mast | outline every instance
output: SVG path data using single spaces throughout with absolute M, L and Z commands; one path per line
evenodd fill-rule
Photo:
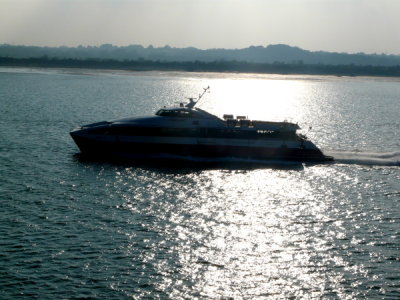
M 197 101 L 194 100 L 197 98 L 190 97 L 189 100 L 190 102 L 189 103 L 185 105 L 185 107 L 193 109 L 194 107 L 200 100 L 204 95 L 210 88 L 210 86 L 207 87 L 202 89 L 204 90 L 203 93 L 199 94 L 199 98 L 198 96 Z

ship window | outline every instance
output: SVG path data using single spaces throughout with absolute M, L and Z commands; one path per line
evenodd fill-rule
M 161 110 L 157 111 L 156 115 L 160 116 L 177 117 L 184 117 L 182 118 L 190 117 L 192 116 L 192 112 L 186 110 L 176 109 L 159 109 Z

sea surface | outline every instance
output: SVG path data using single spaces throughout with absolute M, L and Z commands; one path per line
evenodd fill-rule
M 237 74 L 133 72 L 0 68 L 0 299 L 32 298 L 37 299 L 400 299 L 400 79 L 384 78 Z M 227 113 L 258 119 L 299 122 L 303 132 L 326 153 L 335 157 L 336 163 L 310 165 L 230 165 L 212 166 L 132 164 L 82 160 L 69 132 L 79 125 L 131 116 L 153 114 L 159 107 L 173 105 L 199 95 L 207 85 L 212 87 L 197 106 L 220 116 Z

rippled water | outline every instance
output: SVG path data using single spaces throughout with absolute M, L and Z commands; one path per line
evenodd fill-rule
M 395 165 L 400 158 L 400 81 L 390 79 L 240 75 L 232 74 L 152 73 L 118 74 L 80 71 L 73 73 L 57 70 L 0 69 L 0 76 L 0 191 L 2 209 L 0 213 L 0 298 L 9 299 L 25 296 L 40 298 L 96 298 L 103 299 L 146 298 L 179 299 L 197 298 L 270 299 L 398 299 L 400 295 L 400 167 Z M 337 159 L 337 163 L 324 165 L 241 167 L 230 166 L 207 168 L 188 166 L 126 165 L 81 160 L 75 154 L 79 151 L 67 133 L 74 127 L 81 124 L 133 115 L 149 114 L 161 106 L 174 104 L 184 97 L 195 96 L 208 84 L 212 91 L 199 106 L 220 115 L 224 113 L 243 114 L 256 118 L 299 122 L 312 140 Z

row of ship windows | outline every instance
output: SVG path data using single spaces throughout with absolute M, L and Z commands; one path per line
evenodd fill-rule
M 90 131 L 91 134 L 112 135 L 137 136 L 153 136 L 198 137 L 221 138 L 274 138 L 295 139 L 298 137 L 295 132 L 282 132 L 265 130 L 251 131 L 245 131 L 234 129 L 198 128 L 173 128 L 151 127 L 143 128 L 145 127 L 110 127 L 108 128 L 97 128 Z

